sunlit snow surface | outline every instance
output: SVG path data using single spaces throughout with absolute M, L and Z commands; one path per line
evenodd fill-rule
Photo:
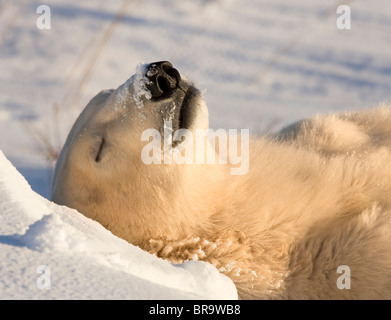
M 270 127 L 275 130 L 297 120 L 318 114 L 367 108 L 385 100 L 391 101 L 391 2 L 387 0 L 322 1 L 292 0 L 214 0 L 155 0 L 132 1 L 119 23 L 113 25 L 123 1 L 69 0 L 49 0 L 44 3 L 51 8 L 51 30 L 41 30 L 36 27 L 38 1 L 0 1 L 0 148 L 13 165 L 0 155 L 0 298 L 188 298 L 207 297 L 232 298 L 236 296 L 230 281 L 216 273 L 214 268 L 198 261 L 177 267 L 151 256 L 115 237 L 96 223 L 67 208 L 56 206 L 32 191 L 18 171 L 26 178 L 34 190 L 48 198 L 50 194 L 51 169 L 45 159 L 48 144 L 59 150 L 76 118 L 91 98 L 104 89 L 112 89 L 124 84 L 115 104 L 115 108 L 124 108 L 132 75 L 143 78 L 141 63 L 166 60 L 204 91 L 212 128 L 249 129 L 251 134 L 258 133 Z M 336 26 L 338 4 L 348 4 L 351 9 L 351 30 L 339 30 Z M 48 264 L 51 271 L 51 290 L 37 290 L 37 267 Z M 149 98 L 142 81 L 133 98 L 142 111 L 142 101 Z M 199 274 L 205 274 L 221 286 L 210 285 Z
M 32 191 L 29 185 L 0 151 L 0 299 L 46 298 L 51 299 L 135 299 L 237 299 L 237 293 L 233 282 L 208 263 L 197 261 L 188 261 L 183 264 L 174 265 L 155 257 L 116 237 L 96 222 L 85 217 L 76 211 L 50 202 Z M 37 282 L 40 275 L 36 270 L 42 265 L 48 266 L 50 270 L 50 289 L 38 289 Z

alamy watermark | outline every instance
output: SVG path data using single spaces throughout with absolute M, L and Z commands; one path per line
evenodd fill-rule
M 337 278 L 336 286 L 337 284 L 338 289 L 342 290 L 345 289 L 351 289 L 351 271 L 349 266 L 345 265 L 339 265 L 336 272 L 342 275 Z
M 231 175 L 243 175 L 247 173 L 249 168 L 249 129 L 241 129 L 239 135 L 237 129 L 219 129 L 215 131 L 211 129 L 196 129 L 194 138 L 192 131 L 185 129 L 179 129 L 174 132 L 171 121 L 164 121 L 164 135 L 163 140 L 159 130 L 153 128 L 144 130 L 141 136 L 141 141 L 151 141 L 143 147 L 141 154 L 142 161 L 146 164 L 170 164 L 174 163 L 179 164 L 228 164 L 233 165 L 230 169 Z M 216 148 L 216 140 L 218 140 L 218 148 Z
M 339 30 L 347 29 L 350 30 L 351 28 L 351 10 L 349 6 L 347 5 L 341 5 L 337 7 L 336 13 L 341 15 L 337 18 L 336 25 Z
M 36 13 L 41 15 L 37 18 L 36 23 L 36 25 L 38 29 L 42 30 L 47 29 L 51 29 L 51 11 L 49 6 L 45 5 L 39 5 L 37 8 Z
M 37 288 L 42 290 L 43 289 L 50 289 L 51 287 L 51 276 L 50 267 L 46 265 L 41 265 L 37 267 L 37 272 L 39 275 L 37 279 L 36 284 Z

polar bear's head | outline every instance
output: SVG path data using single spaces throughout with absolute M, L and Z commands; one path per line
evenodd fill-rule
M 138 243 L 146 237 L 178 232 L 192 226 L 197 220 L 185 213 L 178 213 L 179 208 L 190 206 L 196 210 L 203 210 L 189 200 L 197 203 L 197 199 L 188 200 L 183 194 L 195 187 L 194 182 L 185 187 L 182 182 L 187 173 L 186 169 L 177 170 L 176 165 L 156 164 L 145 164 L 141 158 L 143 148 L 147 142 L 141 138 L 144 131 L 151 129 L 163 136 L 166 122 L 171 121 L 173 131 L 181 128 L 193 131 L 199 128 L 208 129 L 208 112 L 202 93 L 180 74 L 169 62 L 163 61 L 140 66 L 136 69 L 136 74 L 115 90 L 102 91 L 91 100 L 76 121 L 68 136 L 56 165 L 52 189 L 52 199 L 55 203 L 66 205 L 97 221 L 117 235 L 133 243 Z

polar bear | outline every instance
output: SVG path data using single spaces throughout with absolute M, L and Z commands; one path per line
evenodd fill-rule
M 155 134 L 164 133 L 167 120 L 171 120 L 172 132 L 184 129 L 191 133 L 208 128 L 208 110 L 201 91 L 185 78 L 167 60 L 139 67 L 135 75 L 117 89 L 102 91 L 90 101 L 73 126 L 57 161 L 52 190 L 52 201 L 74 208 L 86 216 L 99 222 L 114 234 L 162 258 L 175 262 L 196 259 L 210 262 L 234 281 L 241 299 L 391 299 L 391 110 L 386 104 L 360 112 L 316 117 L 293 124 L 274 136 L 249 138 L 249 168 L 245 174 L 232 174 L 233 163 L 145 163 L 141 155 L 152 138 L 144 139 L 142 134 L 152 128 Z M 182 136 L 171 148 L 189 144 L 194 137 Z

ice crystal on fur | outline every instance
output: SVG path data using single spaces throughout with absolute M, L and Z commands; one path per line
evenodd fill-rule
M 129 98 L 131 85 L 133 85 L 133 89 L 134 91 L 132 97 L 135 103 L 137 108 L 141 109 L 143 106 L 143 97 L 148 100 L 152 97 L 151 93 L 146 86 L 149 82 L 149 81 L 146 75 L 146 71 L 147 65 L 139 64 L 136 69 L 136 74 L 127 80 L 125 83 L 118 87 L 114 105 L 114 110 L 116 111 L 121 108 L 126 109 L 127 107 L 127 101 Z
M 134 87 L 133 99 L 136 104 L 137 108 L 142 108 L 143 106 L 143 102 L 142 97 L 144 97 L 149 100 L 152 96 L 150 91 L 147 89 L 146 85 L 150 82 L 146 74 L 147 65 L 145 64 L 139 64 L 136 69 L 136 73 L 134 76 L 133 89 Z
M 114 109 L 116 112 L 119 108 L 123 108 L 126 109 L 126 100 L 128 99 L 129 93 L 129 88 L 132 82 L 132 77 L 125 82 L 125 83 L 118 87 L 118 90 L 115 98 Z

